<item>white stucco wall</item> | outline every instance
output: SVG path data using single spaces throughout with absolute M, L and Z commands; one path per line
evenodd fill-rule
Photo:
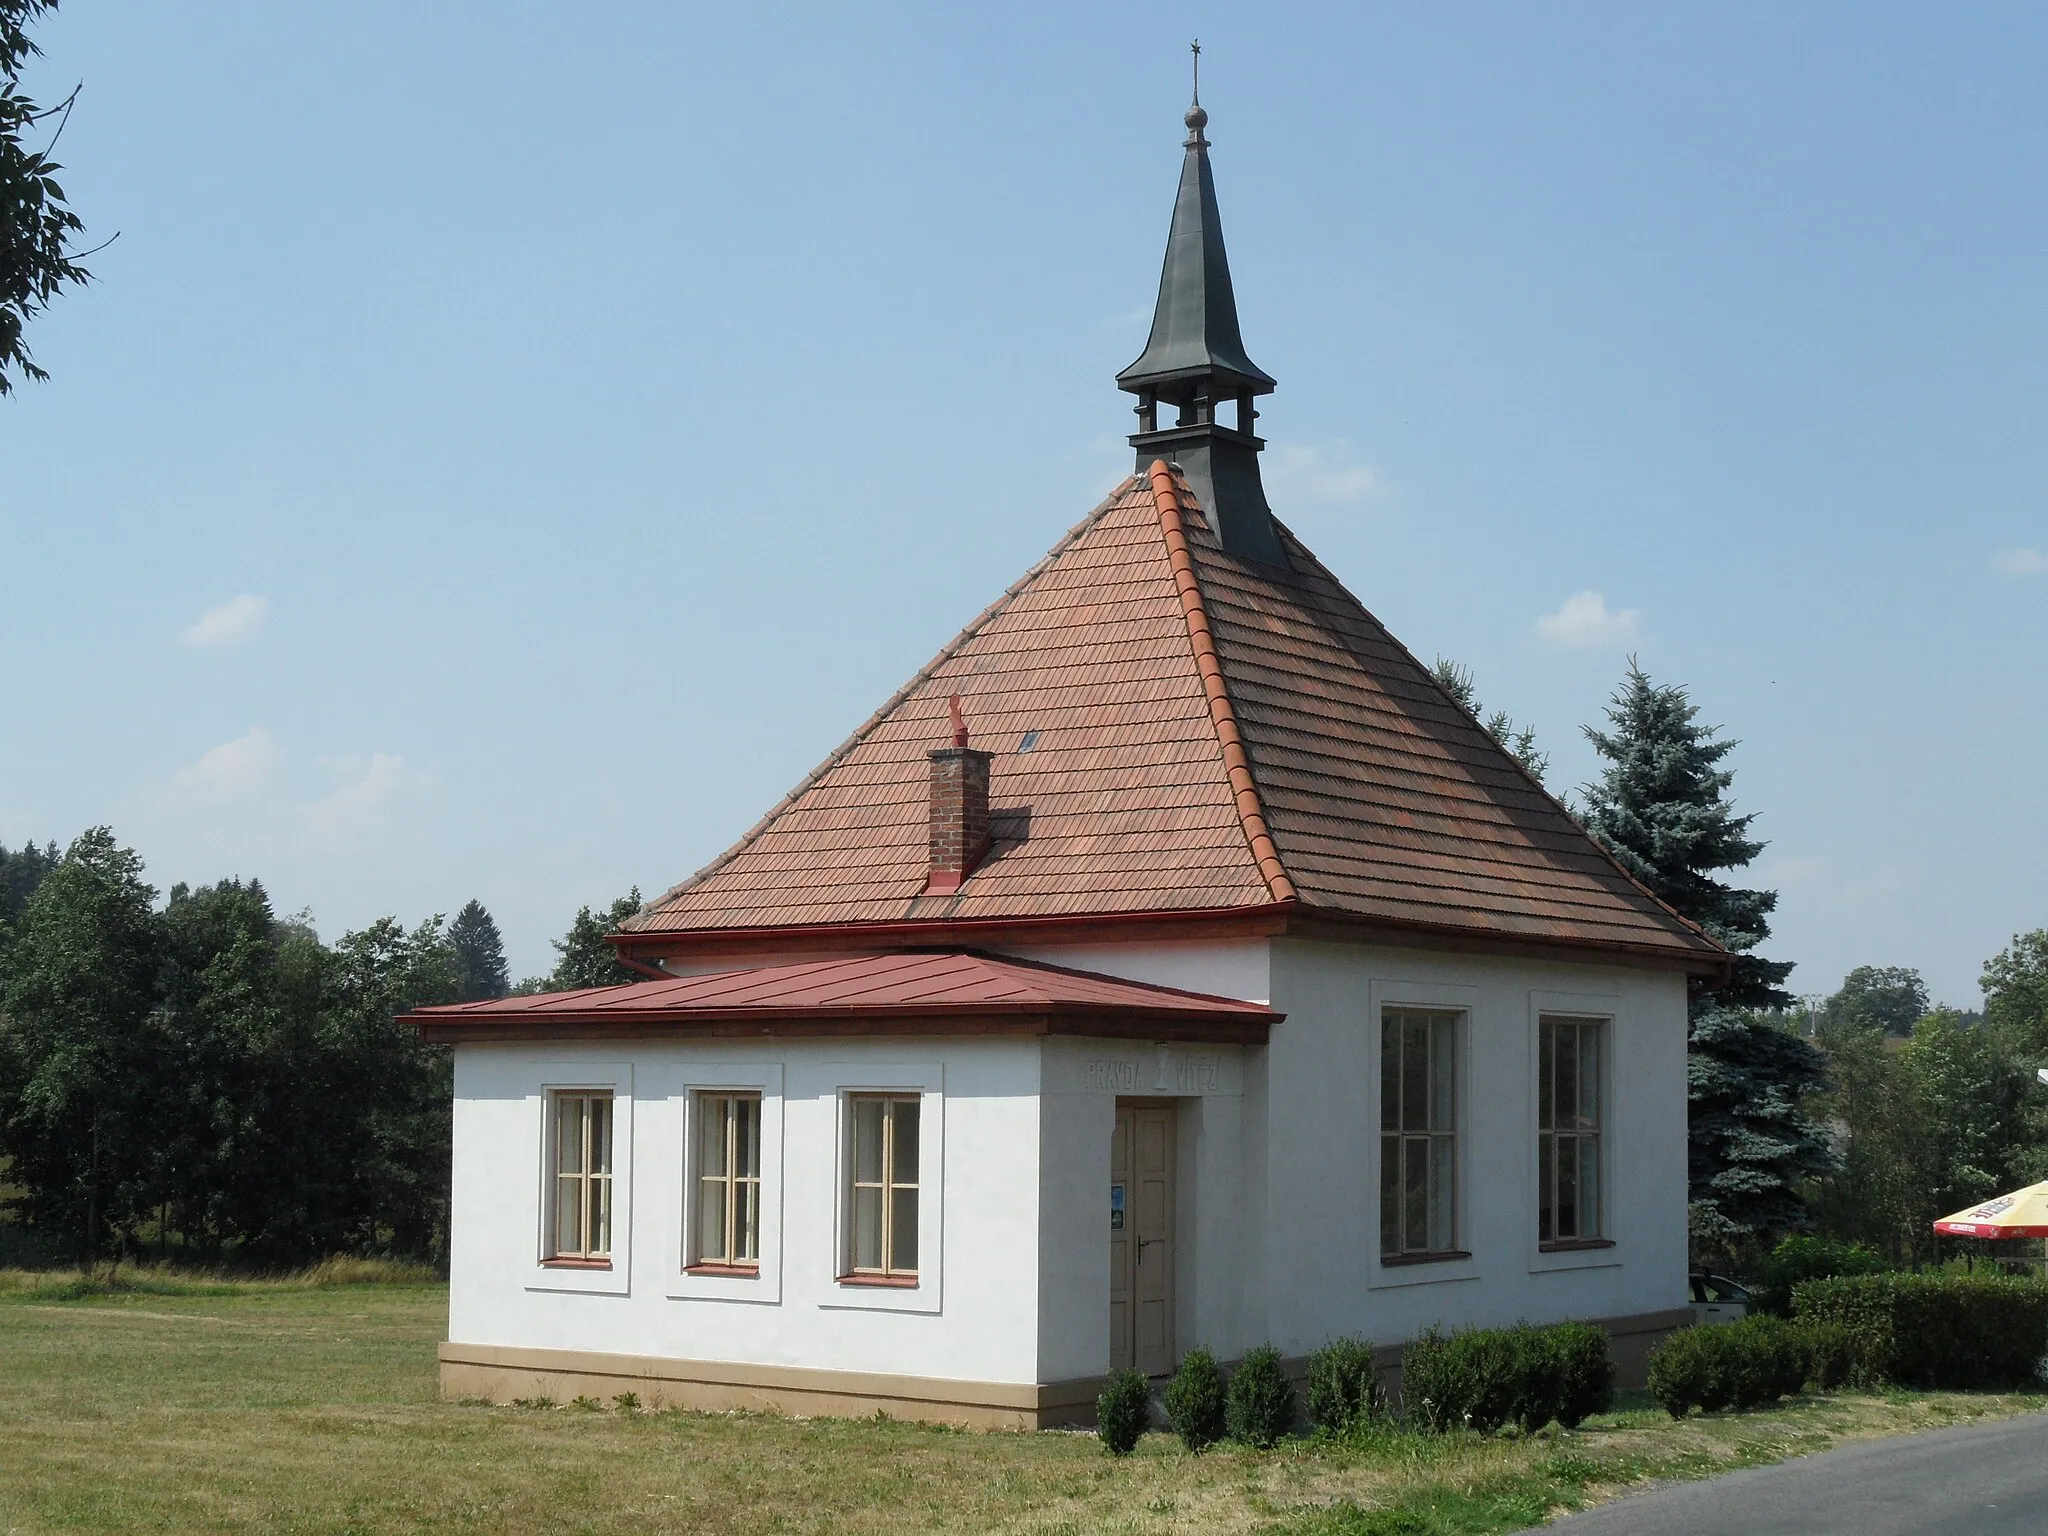
M 458 1342 L 772 1364 L 1010 1383 L 1036 1382 L 1040 1058 L 1035 1040 L 945 1041 L 768 1041 L 729 1045 L 471 1046 L 457 1048 L 449 1337 Z M 838 1285 L 843 1094 L 853 1090 L 923 1090 L 920 1286 L 912 1291 Z M 759 1280 L 683 1276 L 686 1115 L 693 1089 L 736 1086 L 764 1089 L 762 1266 Z M 614 1266 L 610 1273 L 556 1270 L 540 1265 L 544 1094 L 549 1087 L 610 1086 L 620 1096 L 616 1168 Z
M 1200 1048 L 1072 1039 L 776 1040 L 717 1045 L 473 1046 L 457 1049 L 451 1338 L 458 1341 L 1016 1383 L 1072 1381 L 1108 1367 L 1108 1151 L 1118 1097 L 1179 1100 L 1176 1320 L 1181 1349 L 1202 1343 L 1226 1358 L 1265 1341 L 1295 1355 L 1346 1332 L 1395 1343 L 1431 1326 L 1653 1313 L 1685 1302 L 1685 1009 L 1683 980 L 1663 973 L 1289 940 L 1030 951 L 1032 959 L 1270 1003 L 1287 1014 L 1266 1048 Z M 1460 1012 L 1459 1240 L 1471 1259 L 1388 1269 L 1378 1262 L 1378 1017 L 1392 1003 Z M 1609 1249 L 1547 1254 L 1537 1251 L 1535 1173 L 1535 1019 L 1545 1009 L 1611 1018 L 1606 1164 Z M 844 1093 L 910 1087 L 925 1092 L 921 1283 L 914 1292 L 839 1286 Z M 685 1151 L 691 1091 L 735 1085 L 763 1090 L 764 1257 L 758 1281 L 683 1276 Z M 543 1096 L 549 1087 L 611 1086 L 621 1102 L 614 1271 L 565 1273 L 540 1266 Z
M 1181 1349 L 1203 1344 L 1227 1358 L 1264 1341 L 1298 1355 L 1344 1333 L 1398 1343 L 1430 1327 L 1621 1316 L 1678 1308 L 1686 1303 L 1685 982 L 1673 973 L 1388 949 L 1323 941 L 1031 951 L 1029 958 L 1270 1003 L 1287 1015 L 1264 1050 L 1232 1051 L 1226 1089 L 1182 1097 L 1177 1322 Z M 1459 1240 L 1470 1260 L 1386 1268 L 1379 1263 L 1378 1190 L 1379 1132 L 1378 1017 L 1395 1003 L 1459 1012 Z M 1610 1018 L 1604 1198 L 1612 1249 L 1540 1253 L 1536 1225 L 1536 1027 L 1543 1011 Z M 1058 1040 L 1047 1045 L 1045 1134 L 1060 1138 L 1061 1188 L 1097 1192 L 1107 1184 L 1108 1134 L 1115 1096 L 1088 1082 L 1088 1066 L 1127 1060 L 1118 1091 L 1133 1098 L 1186 1093 L 1151 1067 L 1151 1047 Z M 1080 1221 L 1047 1212 L 1042 1225 L 1046 1272 L 1041 1359 L 1049 1380 L 1106 1369 L 1107 1231 L 1101 1197 Z M 1085 1264 L 1055 1244 L 1055 1227 L 1086 1247 Z

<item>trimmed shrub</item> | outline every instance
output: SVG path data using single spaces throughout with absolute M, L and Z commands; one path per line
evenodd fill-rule
M 1894 1273 L 1807 1281 L 1794 1289 L 1794 1313 L 1804 1324 L 1836 1327 L 1846 1334 L 1849 1378 L 1859 1385 L 1894 1383 L 1908 1387 L 1960 1390 L 2001 1390 L 2019 1387 L 2034 1379 L 2048 1343 L 2048 1280 L 1975 1275 Z
M 1164 1404 L 1169 1423 L 1189 1451 L 1197 1454 L 1226 1435 L 1226 1392 L 1223 1378 L 1210 1351 L 1196 1347 L 1185 1356 L 1164 1394 Z
M 1653 1349 L 1648 1361 L 1648 1389 L 1673 1419 L 1683 1419 L 1690 1411 L 1703 1405 L 1707 1395 L 1708 1360 L 1714 1346 L 1702 1342 L 1706 1335 L 1725 1331 L 1719 1327 L 1695 1327 L 1680 1330 L 1664 1340 Z
M 1282 1369 L 1279 1351 L 1269 1344 L 1249 1350 L 1229 1379 L 1226 1396 L 1226 1425 L 1230 1438 L 1261 1449 L 1271 1448 L 1292 1431 L 1298 1416 L 1298 1404 L 1294 1387 Z
M 1144 1374 L 1135 1370 L 1121 1370 L 1110 1373 L 1098 1398 L 1098 1433 L 1107 1450 L 1114 1455 L 1127 1455 L 1134 1449 L 1147 1426 L 1150 1406 L 1150 1381 Z
M 1512 1420 L 1531 1433 L 1556 1419 L 1570 1428 L 1612 1405 L 1614 1373 L 1605 1332 L 1592 1324 L 1573 1323 L 1542 1327 L 1523 1324 L 1505 1328 L 1465 1330 L 1447 1335 L 1433 1329 L 1409 1347 L 1403 1359 L 1403 1392 L 1408 1418 L 1440 1432 L 1461 1426 L 1489 1432 Z
M 1371 1344 L 1352 1336 L 1333 1341 L 1310 1355 L 1308 1371 L 1308 1413 L 1315 1425 L 1339 1433 L 1372 1418 L 1377 1394 Z
M 1483 1431 L 1497 1428 L 1511 1416 L 1515 1403 L 1515 1362 L 1503 1330 L 1468 1330 L 1447 1335 L 1434 1327 L 1409 1345 L 1403 1356 L 1403 1398 L 1406 1417 L 1440 1433 L 1463 1426 Z
M 1649 1390 L 1674 1418 L 1682 1418 L 1695 1407 L 1707 1412 L 1762 1407 L 1781 1397 L 1798 1395 L 1814 1372 L 1817 1343 L 1828 1346 L 1827 1372 L 1836 1371 L 1841 1337 L 1839 1330 L 1818 1341 L 1810 1328 L 1771 1316 L 1757 1315 L 1731 1325 L 1701 1326 L 1683 1330 L 1664 1341 L 1650 1356 Z
M 1609 1352 L 1609 1337 L 1605 1330 L 1592 1323 L 1563 1323 L 1544 1330 L 1558 1356 L 1559 1385 L 1553 1414 L 1563 1427 L 1574 1430 L 1589 1416 L 1610 1411 L 1614 1402 L 1616 1370 Z
M 1784 1238 L 1757 1266 L 1749 1287 L 1752 1310 L 1784 1317 L 1792 1316 L 1792 1292 L 1798 1284 L 1814 1279 L 1882 1273 L 1893 1269 L 1891 1262 L 1864 1245 L 1805 1236 Z

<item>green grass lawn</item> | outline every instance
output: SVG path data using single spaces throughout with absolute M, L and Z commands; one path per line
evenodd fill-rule
M 1219 1448 L 1195 1459 L 1155 1434 L 1126 1462 L 1106 1458 L 1091 1435 L 962 1432 L 885 1422 L 442 1404 L 435 1399 L 435 1345 L 445 1331 L 445 1290 L 428 1285 L 172 1284 L 112 1297 L 0 1275 L 0 1531 L 394 1531 L 983 1532 L 1254 1532 L 1306 1536 L 1401 1536 L 1510 1530 L 1654 1477 L 1692 1476 L 1819 1449 L 1844 1438 L 1912 1430 L 2048 1406 L 2044 1398 L 1902 1393 L 1795 1403 L 1767 1412 L 1673 1423 L 1655 1408 L 1633 1407 L 1570 1434 L 1501 1438 L 1388 1436 L 1347 1447 L 1305 1441 L 1264 1455 Z

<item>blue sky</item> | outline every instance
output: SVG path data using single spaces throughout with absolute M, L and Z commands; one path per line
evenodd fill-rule
M 830 9 L 632 4 L 65 4 L 33 82 L 44 96 L 87 85 L 62 149 L 68 192 L 110 249 L 30 334 L 53 379 L 0 402 L 0 843 L 113 824 L 163 884 L 253 873 L 330 935 L 390 911 L 409 921 L 479 895 L 500 918 L 517 975 L 541 971 L 576 904 L 665 887 L 713 856 L 1117 481 L 1131 417 L 1110 379 L 1142 346 L 1179 159 L 1188 36 L 1201 36 L 1216 170 L 1249 351 L 1282 385 L 1263 415 L 1274 507 L 1413 650 L 1468 663 L 1484 700 L 1534 724 L 1565 790 L 1595 770 L 1583 739 L 1632 651 L 1738 739 L 1736 797 L 1770 843 L 1755 876 L 1783 892 L 1772 952 L 1814 993 L 1858 963 L 1911 964 L 1957 1003 L 2012 932 L 2048 924 L 2048 387 L 2047 12 L 2036 6 L 906 6 Z

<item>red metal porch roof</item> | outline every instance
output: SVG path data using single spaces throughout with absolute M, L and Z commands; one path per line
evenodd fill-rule
M 1262 1004 L 1163 987 L 971 951 L 895 953 L 741 968 L 608 987 L 421 1008 L 401 1017 L 429 1040 L 448 1042 L 619 1036 L 725 1036 L 767 1034 L 1066 1034 L 1260 1044 L 1283 1015 Z

